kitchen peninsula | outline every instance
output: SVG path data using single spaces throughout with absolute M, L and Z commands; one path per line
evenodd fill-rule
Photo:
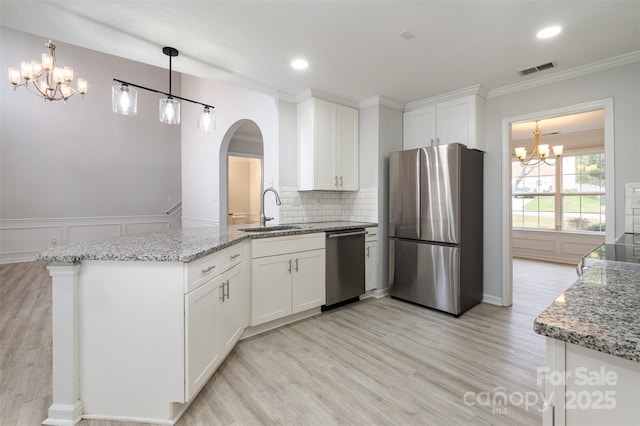
M 534 331 L 547 337 L 547 367 L 538 371 L 538 380 L 545 385 L 547 407 L 543 415 L 543 425 L 597 425 L 601 424 L 636 425 L 640 423 L 640 315 L 640 263 L 636 262 L 608 260 L 604 258 L 593 263 L 575 283 L 555 300 L 553 304 L 538 316 L 534 323 Z M 618 242 L 624 252 L 630 251 L 640 253 L 640 246 L 626 233 Z M 596 248 L 595 253 L 603 252 Z
M 174 424 L 179 418 L 244 333 L 253 334 L 288 322 L 320 313 L 320 307 L 324 302 L 324 231 L 367 228 L 371 234 L 377 229 L 375 223 L 325 222 L 245 230 L 250 225 L 238 225 L 186 229 L 118 237 L 111 240 L 87 242 L 44 250 L 37 259 L 51 263 L 48 268 L 52 277 L 53 343 L 53 403 L 44 424 L 74 424 L 83 419 L 105 419 Z M 296 267 L 288 269 L 290 274 L 298 273 L 298 257 L 302 276 L 307 265 L 320 272 L 291 292 L 287 301 L 291 308 L 276 321 L 262 323 L 252 318 L 252 311 L 265 306 L 271 300 L 252 300 L 251 275 L 252 259 L 268 239 L 270 249 L 276 247 L 292 259 Z M 275 294 L 267 298 L 281 303 Z M 308 253 L 317 254 L 310 263 Z

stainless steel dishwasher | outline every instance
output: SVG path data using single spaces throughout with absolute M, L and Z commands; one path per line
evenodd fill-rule
M 326 304 L 321 308 L 324 310 L 339 306 L 354 301 L 359 300 L 359 296 L 365 293 L 365 232 L 364 228 L 326 232 Z

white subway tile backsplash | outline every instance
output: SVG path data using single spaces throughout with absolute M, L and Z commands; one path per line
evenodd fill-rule
M 299 192 L 294 188 L 280 188 L 280 192 L 282 203 L 280 210 L 281 223 L 285 224 L 292 223 L 301 223 L 325 221 L 346 221 L 377 222 L 377 188 L 363 189 L 357 192 L 307 191 Z
M 637 204 L 640 203 L 640 183 L 625 183 L 625 232 L 630 233 L 636 233 L 640 234 L 640 205 Z

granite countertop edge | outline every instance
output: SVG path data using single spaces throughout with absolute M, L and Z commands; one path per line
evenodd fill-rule
M 534 321 L 534 331 L 538 334 L 632 361 L 640 362 L 640 320 L 637 315 L 640 310 L 640 266 L 633 264 L 625 264 L 617 262 L 601 262 L 588 270 L 544 311 Z
M 342 230 L 377 227 L 378 223 L 364 222 L 335 221 L 310 223 L 286 224 L 301 228 L 272 231 L 252 232 L 244 232 L 239 229 L 254 227 L 250 225 L 240 225 L 214 226 L 198 228 L 175 229 L 166 231 L 116 237 L 112 239 L 91 241 L 55 247 L 44 250 L 37 255 L 36 260 L 54 263 L 74 263 L 91 260 L 102 261 L 147 261 L 170 262 L 190 262 L 239 243 L 244 240 L 277 237 Z

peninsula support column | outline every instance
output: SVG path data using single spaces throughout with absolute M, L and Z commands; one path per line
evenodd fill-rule
M 42 424 L 49 425 L 74 425 L 82 419 L 83 408 L 80 400 L 79 351 L 79 285 L 80 263 L 53 263 L 48 267 L 52 280 L 52 349 L 53 359 L 52 368 L 53 402 L 48 411 L 48 417 Z

